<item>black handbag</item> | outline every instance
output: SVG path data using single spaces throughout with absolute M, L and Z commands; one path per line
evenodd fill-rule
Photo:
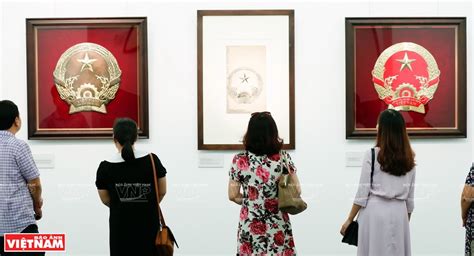
M 356 221 L 352 221 L 352 222 L 348 227 L 346 230 L 346 232 L 342 240 L 343 243 L 348 243 L 346 244 L 357 246 L 358 238 L 358 222 Z
M 348 243 L 346 244 L 357 246 L 358 240 L 358 222 L 356 221 L 352 221 L 352 222 L 347 228 L 344 236 L 342 240 L 343 243 Z M 371 150 L 371 161 L 372 159 L 371 166 L 370 187 L 372 187 L 373 177 L 374 171 L 375 151 L 373 147 Z

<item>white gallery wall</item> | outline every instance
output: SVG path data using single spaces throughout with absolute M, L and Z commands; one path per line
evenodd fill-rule
M 234 152 L 210 152 L 224 158 L 225 168 L 198 168 L 199 157 L 204 153 L 197 150 L 197 122 L 196 11 L 200 9 L 295 9 L 296 109 L 296 149 L 291 153 L 299 170 L 304 196 L 310 206 L 307 211 L 292 218 L 296 247 L 300 255 L 355 255 L 356 248 L 341 244 L 339 230 L 349 211 L 361 169 L 345 166 L 346 152 L 362 152 L 374 145 L 372 140 L 349 141 L 345 139 L 345 17 L 382 17 L 393 16 L 433 17 L 460 16 L 467 17 L 468 111 L 468 139 L 434 139 L 412 140 L 417 156 L 417 173 L 416 204 L 411 223 L 413 255 L 463 255 L 464 230 L 461 226 L 459 198 L 463 183 L 473 158 L 472 78 L 472 4 L 470 0 L 460 1 L 275 1 L 131 1 L 77 1 L 63 0 L 21 1 L 11 0 L 0 3 L 0 99 L 12 99 L 20 106 L 24 127 L 17 137 L 27 140 L 26 34 L 24 18 L 144 16 L 148 17 L 148 47 L 150 130 L 150 139 L 138 141 L 137 147 L 156 152 L 168 170 L 168 193 L 162 205 L 168 223 L 172 228 L 181 246 L 176 255 L 235 255 L 239 207 L 227 200 L 228 167 Z M 100 203 L 94 183 L 96 171 L 100 161 L 116 150 L 110 140 L 66 140 L 61 141 L 28 141 L 34 153 L 54 155 L 55 168 L 40 170 L 44 189 L 44 217 L 39 223 L 40 231 L 48 233 L 66 233 L 67 255 L 108 255 L 108 209 Z

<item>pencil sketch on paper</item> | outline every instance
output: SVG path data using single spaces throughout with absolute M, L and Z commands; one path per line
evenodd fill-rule
M 265 90 L 266 60 L 266 46 L 246 46 L 227 46 L 227 113 L 251 113 L 266 110 L 266 94 Z

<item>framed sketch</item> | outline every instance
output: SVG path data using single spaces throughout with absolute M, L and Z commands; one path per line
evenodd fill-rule
M 269 111 L 277 124 L 280 136 L 284 142 L 284 149 L 295 149 L 294 76 L 294 10 L 199 10 L 198 15 L 198 150 L 220 150 L 243 149 L 242 139 L 246 131 L 251 114 L 255 112 Z
M 28 97 L 28 139 L 68 139 L 91 138 L 111 138 L 115 118 L 127 117 L 136 121 L 139 128 L 139 137 L 148 138 L 148 92 L 147 69 L 147 18 L 110 18 L 26 19 L 27 41 L 27 75 Z
M 466 18 L 346 18 L 346 138 L 375 138 L 378 113 L 388 108 L 400 111 L 404 117 L 410 137 L 466 137 Z

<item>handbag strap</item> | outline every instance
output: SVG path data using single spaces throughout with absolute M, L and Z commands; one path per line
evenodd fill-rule
M 162 228 L 166 226 L 164 218 L 160 207 L 159 200 L 159 190 L 158 181 L 156 173 L 156 169 L 154 159 L 152 154 L 150 152 L 150 157 L 152 165 L 153 171 L 154 180 L 156 197 L 157 201 L 157 206 L 158 214 L 161 224 Z
M 372 187 L 373 180 L 374 170 L 375 154 L 375 149 L 373 148 L 371 148 L 371 168 L 370 185 L 371 189 Z
M 290 174 L 290 171 L 287 158 L 286 152 L 284 153 L 283 154 L 280 150 L 280 167 L 282 174 Z M 282 167 L 286 167 L 286 171 L 285 173 L 285 169 Z

